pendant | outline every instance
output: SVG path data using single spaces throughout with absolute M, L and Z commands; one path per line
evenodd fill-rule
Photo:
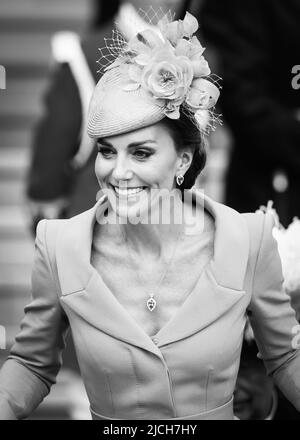
M 153 296 L 153 294 L 151 294 L 149 299 L 147 301 L 147 307 L 151 312 L 155 309 L 156 305 L 156 301 Z

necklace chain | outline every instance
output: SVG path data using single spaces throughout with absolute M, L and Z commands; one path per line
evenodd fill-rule
M 175 256 L 176 251 L 180 240 L 179 240 L 182 234 L 181 235 L 181 230 L 179 230 L 175 244 L 170 258 L 165 265 L 165 269 L 164 269 L 155 289 L 153 289 L 154 293 L 148 293 L 149 297 L 146 302 L 146 306 L 151 313 L 157 306 L 157 302 L 153 295 L 156 295 L 158 290 L 166 276 L 172 262 Z M 134 261 L 128 246 L 126 238 L 122 230 L 121 230 L 126 248 L 130 259 L 133 263 Z M 140 275 L 137 273 L 139 283 L 142 285 L 145 284 L 141 279 Z

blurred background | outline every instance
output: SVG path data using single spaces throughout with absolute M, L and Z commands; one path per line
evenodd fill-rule
M 93 14 L 94 0 L 7 0 L 6 0 L 0 0 L 0 64 L 6 68 L 6 90 L 0 90 L 0 324 L 6 328 L 6 350 L 0 350 L 0 361 L 2 365 L 19 327 L 24 307 L 30 300 L 31 271 L 34 251 L 34 239 L 31 229 L 32 218 L 26 194 L 27 175 L 31 159 L 33 131 L 43 111 L 43 98 L 51 80 L 51 73 L 55 64 L 51 47 L 51 38 L 54 33 L 66 29 L 81 33 L 89 27 L 94 18 Z M 75 371 L 66 367 L 60 373 L 57 384 L 49 396 L 36 412 L 35 418 L 73 418 L 89 416 L 84 398 L 83 389 Z
M 217 125 L 209 140 L 207 165 L 197 183 L 211 197 L 242 211 L 255 210 L 272 199 L 285 227 L 292 219 L 292 215 L 300 215 L 300 203 L 298 193 L 300 125 L 300 104 L 298 95 L 291 85 L 291 69 L 298 60 L 293 58 L 300 43 L 299 28 L 300 8 L 294 0 L 286 7 L 283 1 L 257 0 L 238 2 L 234 0 L 159 0 L 147 1 L 95 0 L 0 0 L 0 65 L 6 69 L 6 89 L 0 87 L 0 325 L 6 328 L 6 347 L 0 344 L 0 367 L 7 356 L 22 319 L 24 306 L 30 301 L 31 272 L 33 260 L 35 227 L 40 218 L 70 217 L 94 205 L 97 189 L 93 168 L 96 151 L 84 133 L 87 104 L 95 83 L 99 78 L 96 61 L 99 57 L 98 47 L 102 47 L 104 36 L 110 37 L 114 20 L 120 18 L 120 8 L 126 4 L 126 13 L 131 13 L 128 5 L 147 8 L 151 5 L 176 10 L 176 17 L 183 17 L 186 8 L 198 18 L 200 25 L 199 36 L 204 39 L 205 53 L 212 71 L 223 77 L 224 85 L 217 113 L 223 114 L 223 125 Z M 50 394 L 30 418 L 38 419 L 90 419 L 88 404 L 81 380 L 71 338 L 70 337 L 64 356 L 64 365 Z M 269 412 L 270 400 L 255 418 L 264 418 Z M 278 27 L 290 33 L 283 38 L 277 33 Z M 265 389 L 270 389 L 269 397 L 274 390 L 268 381 Z M 292 42 L 295 46 L 291 57 L 290 50 Z M 249 411 L 244 418 L 251 418 Z

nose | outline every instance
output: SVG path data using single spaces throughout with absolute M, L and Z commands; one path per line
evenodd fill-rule
M 133 171 L 131 169 L 127 159 L 124 157 L 119 156 L 116 160 L 114 164 L 113 173 L 112 171 L 112 176 L 115 181 L 127 180 L 131 179 L 133 175 Z

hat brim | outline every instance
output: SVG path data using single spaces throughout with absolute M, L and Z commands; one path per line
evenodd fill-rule
M 122 69 L 114 68 L 107 71 L 98 82 L 91 100 L 89 111 L 87 132 L 90 137 L 95 138 L 107 137 L 133 131 L 156 123 L 162 120 L 165 116 L 164 111 L 164 107 L 154 99 L 148 96 L 146 92 L 140 87 L 135 90 L 123 90 L 128 82 L 128 77 L 122 73 Z

